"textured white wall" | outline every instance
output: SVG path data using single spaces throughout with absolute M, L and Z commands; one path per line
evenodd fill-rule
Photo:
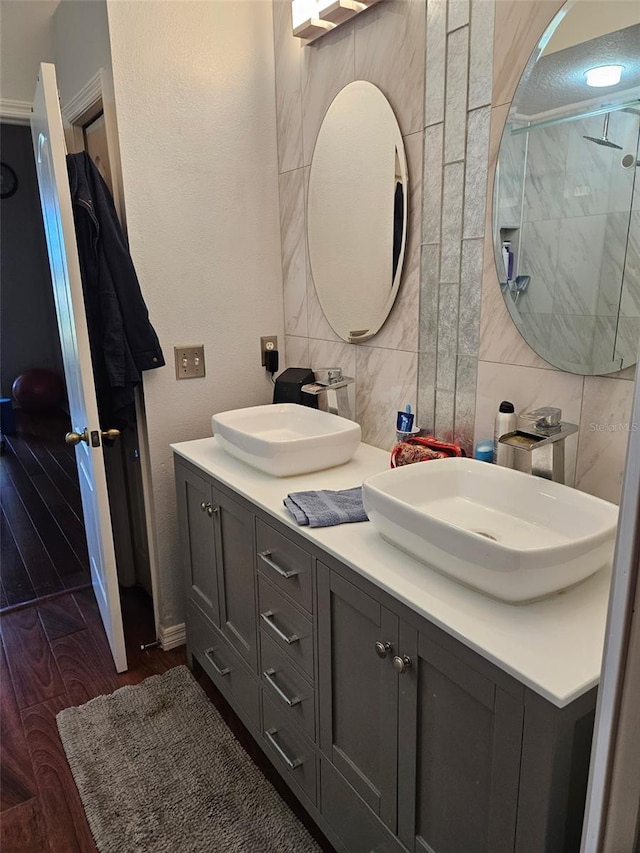
M 59 0 L 0 0 L 0 98 L 31 103 L 34 94 L 39 64 L 44 61 L 53 61 L 53 45 L 51 19 Z
M 105 0 L 61 0 L 53 17 L 53 34 L 56 70 L 61 103 L 64 105 L 79 92 L 101 67 L 109 71 L 111 64 L 109 37 L 106 6 Z
M 108 0 L 108 15 L 130 248 L 153 321 L 169 365 L 145 374 L 144 385 L 155 508 L 160 581 L 160 622 L 164 627 L 183 621 L 183 583 L 179 556 L 170 443 L 209 435 L 211 414 L 230 408 L 270 402 L 273 387 L 259 361 L 259 335 L 283 333 L 283 304 L 280 256 L 274 89 L 273 33 L 270 3 L 257 2 L 136 2 Z M 200 380 L 176 381 L 173 363 L 173 345 L 204 344 L 207 376 Z

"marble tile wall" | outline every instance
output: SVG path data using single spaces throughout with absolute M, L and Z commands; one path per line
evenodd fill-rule
M 425 0 L 387 0 L 309 46 L 291 35 L 291 0 L 273 0 L 276 67 L 276 106 L 280 184 L 281 239 L 286 335 L 284 365 L 318 367 L 337 365 L 357 380 L 350 388 L 355 411 L 365 442 L 384 448 L 393 446 L 396 412 L 408 403 L 418 408 L 419 310 L 421 272 L 423 151 L 425 96 Z M 408 240 L 399 295 L 385 325 L 376 336 L 361 345 L 348 344 L 338 338 L 324 316 L 315 292 L 306 245 L 306 196 L 309 168 L 317 134 L 323 117 L 333 98 L 345 85 L 357 79 L 369 80 L 383 91 L 394 111 L 404 139 L 409 175 L 409 217 Z M 463 27 L 468 13 L 468 3 L 456 0 L 455 17 Z
M 322 366 L 317 359 L 355 367 L 355 413 L 367 442 L 385 448 L 393 444 L 395 411 L 410 402 L 417 411 L 416 424 L 472 447 L 475 399 L 491 100 L 494 0 L 389 0 L 307 47 L 291 36 L 289 2 L 274 0 L 274 37 L 276 56 L 276 100 L 279 156 L 285 319 L 285 364 L 294 366 L 303 356 L 312 367 Z M 339 90 L 354 79 L 366 79 L 381 87 L 396 113 L 406 147 L 410 182 L 409 239 L 399 295 L 387 321 L 376 337 L 356 347 L 339 340 L 325 319 L 316 295 L 305 245 L 305 187 L 317 132 L 326 109 Z
M 422 251 L 421 315 L 419 349 L 419 405 L 420 425 L 445 439 L 460 442 L 468 452 L 472 450 L 479 337 L 479 309 L 482 279 L 487 185 L 487 171 L 491 104 L 494 0 L 473 0 L 462 8 L 455 0 L 427 0 L 426 33 L 427 46 Z
M 498 283 L 491 236 L 492 188 L 497 155 L 510 104 L 521 73 L 539 37 L 562 5 L 562 0 L 519 1 L 497 0 L 496 5 L 493 62 L 493 88 L 489 158 L 489 182 L 482 296 L 474 439 L 492 436 L 494 415 L 501 399 L 512 399 L 518 411 L 544 404 L 562 407 L 564 418 L 579 424 L 579 432 L 568 440 L 567 478 L 579 488 L 612 501 L 619 501 L 627 439 L 632 426 L 629 422 L 635 374 L 634 368 L 605 376 L 591 377 L 557 370 L 535 353 L 524 340 L 507 312 Z M 544 285 L 537 294 L 540 337 L 555 324 L 555 331 L 572 340 L 576 360 L 583 358 L 585 343 L 605 346 L 607 318 L 552 316 L 554 291 L 551 270 L 560 264 L 562 237 L 558 234 L 558 257 L 530 259 Z M 583 227 L 586 214 L 592 219 L 598 219 L 600 201 L 609 204 L 616 190 L 609 181 L 606 202 L 603 193 L 576 194 L 569 202 L 576 208 L 570 215 L 584 217 L 574 236 L 590 252 Z M 550 195 L 544 200 L 534 185 L 529 202 L 546 203 L 547 218 L 563 219 L 563 198 Z M 593 302 L 594 292 L 598 299 L 606 299 L 608 294 L 599 292 L 597 283 L 587 294 L 576 294 L 574 302 Z M 535 223 L 531 214 L 522 231 L 529 229 L 531 239 L 535 229 L 546 228 L 544 211 Z M 637 328 L 626 331 L 626 351 L 638 346 Z M 575 186 L 586 184 L 580 177 L 580 162 L 576 159 L 572 177 Z M 547 213 L 555 198 L 557 215 L 552 216 Z M 633 294 L 628 294 L 626 302 L 633 303 Z M 594 145 L 593 157 L 598 157 L 598 147 Z M 602 236 L 606 239 L 606 214 Z M 637 322 L 637 311 L 629 318 Z M 575 309 L 581 306 L 576 304 L 565 308 Z
M 329 362 L 340 364 L 355 375 L 354 403 L 365 441 L 384 448 L 392 445 L 394 412 L 408 402 L 418 406 L 418 423 L 442 436 L 454 436 L 470 448 L 473 440 L 492 435 L 494 414 L 501 399 L 511 396 L 519 409 L 545 403 L 562 407 L 566 418 L 580 424 L 580 431 L 568 447 L 569 473 L 578 487 L 611 500 L 619 498 L 635 369 L 604 377 L 586 377 L 554 369 L 530 348 L 507 313 L 496 276 L 491 229 L 493 175 L 502 131 L 519 77 L 542 32 L 564 3 L 558 0 L 388 0 L 307 48 L 290 35 L 290 2 L 273 0 L 276 55 L 276 92 L 286 333 L 285 364 L 319 367 Z M 306 251 L 305 192 L 315 135 L 332 98 L 347 83 L 362 77 L 381 87 L 396 113 L 405 142 L 412 184 L 407 258 L 399 297 L 387 322 L 372 340 L 356 346 L 339 340 L 324 318 L 316 296 Z M 627 347 L 632 347 L 640 320 L 640 299 L 628 293 Z M 549 333 L 552 308 L 539 311 L 539 334 Z

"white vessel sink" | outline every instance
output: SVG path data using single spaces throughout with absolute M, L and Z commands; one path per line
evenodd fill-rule
M 361 430 L 357 423 L 327 412 L 296 404 L 286 403 L 245 408 L 223 412 L 212 417 L 212 431 L 225 451 L 252 466 L 272 475 L 281 477 L 311 472 L 336 466 L 349 461 L 360 444 Z
M 618 506 L 566 486 L 527 474 L 472 459 L 453 458 L 418 463 L 380 473 L 365 481 L 363 491 L 365 507 L 372 523 L 386 540 L 434 568 L 477 590 L 503 601 L 523 603 L 547 596 L 583 580 L 612 561 L 618 510 Z

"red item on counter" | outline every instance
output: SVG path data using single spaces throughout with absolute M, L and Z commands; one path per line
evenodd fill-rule
M 435 436 L 417 436 L 396 444 L 391 453 L 390 467 L 394 468 L 417 462 L 453 457 L 466 457 L 464 449 L 453 443 L 449 443 L 438 440 Z

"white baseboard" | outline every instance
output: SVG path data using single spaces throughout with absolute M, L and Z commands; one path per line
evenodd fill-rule
M 164 651 L 168 651 L 186 643 L 186 631 L 184 622 L 176 625 L 165 627 L 159 625 L 158 637 L 161 647 Z

